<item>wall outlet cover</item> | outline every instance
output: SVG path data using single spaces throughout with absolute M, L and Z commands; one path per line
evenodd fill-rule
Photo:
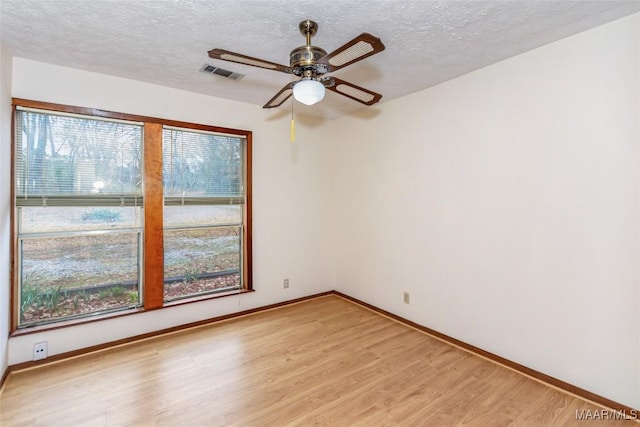
M 34 361 L 46 359 L 48 356 L 48 342 L 42 342 L 34 344 L 33 349 L 33 359 Z

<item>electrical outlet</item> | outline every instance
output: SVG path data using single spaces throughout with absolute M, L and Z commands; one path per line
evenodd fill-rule
M 289 280 L 288 278 L 283 280 L 283 287 L 284 289 L 288 289 L 289 287 Z
M 35 361 L 45 359 L 48 357 L 48 342 L 42 342 L 34 344 L 33 349 L 33 360 Z
M 410 293 L 408 292 L 403 292 L 403 302 L 406 304 L 410 304 Z

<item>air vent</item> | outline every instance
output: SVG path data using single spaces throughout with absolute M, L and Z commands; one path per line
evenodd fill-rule
M 235 80 L 238 80 L 244 77 L 244 75 L 236 72 L 234 72 L 217 67 L 208 64 L 204 64 L 200 71 L 200 72 L 208 74 L 216 75 Z

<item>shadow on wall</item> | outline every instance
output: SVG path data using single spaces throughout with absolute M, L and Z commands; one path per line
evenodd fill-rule
M 371 120 L 375 118 L 381 114 L 381 109 L 374 107 L 368 107 L 348 114 L 348 116 L 354 118 L 362 120 Z
M 296 123 L 308 128 L 316 128 L 326 123 L 327 119 L 325 118 L 315 117 L 307 115 L 298 111 L 294 111 L 294 118 Z M 265 119 L 267 121 L 276 121 L 291 117 L 291 110 L 279 109 Z
M 294 118 L 297 123 L 309 128 L 316 128 L 326 123 L 329 119 L 311 116 L 298 112 L 294 112 Z M 348 117 L 350 117 L 362 120 L 371 120 L 379 116 L 382 110 L 374 106 L 369 106 L 347 114 Z M 265 121 L 277 121 L 291 117 L 291 110 L 278 109 L 265 119 Z

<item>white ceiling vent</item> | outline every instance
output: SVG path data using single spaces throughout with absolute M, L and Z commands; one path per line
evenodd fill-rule
M 207 64 L 205 64 L 201 67 L 200 72 L 208 74 L 216 75 L 235 80 L 238 80 L 244 77 L 245 75 L 227 70 Z

